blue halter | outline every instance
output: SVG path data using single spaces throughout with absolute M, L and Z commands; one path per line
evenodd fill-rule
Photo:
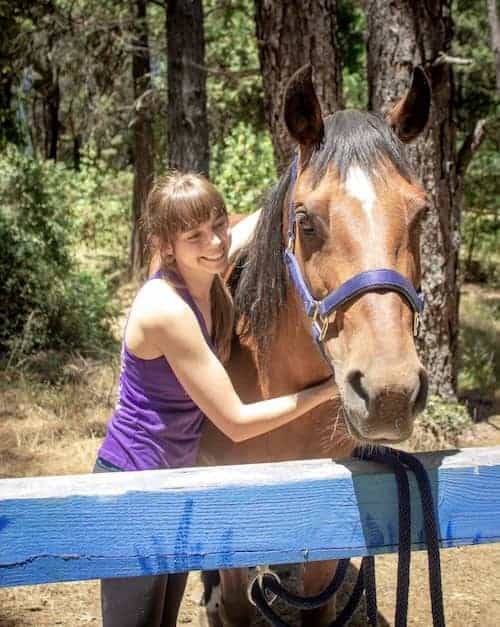
M 383 268 L 361 272 L 346 281 L 322 300 L 315 299 L 305 281 L 294 253 L 296 234 L 296 216 L 293 196 L 297 175 L 297 157 L 291 165 L 291 193 L 289 205 L 288 240 L 284 253 L 284 258 L 290 278 L 303 304 L 305 312 L 312 321 L 312 336 L 320 344 L 324 339 L 328 330 L 330 314 L 354 298 L 367 292 L 383 289 L 397 292 L 404 296 L 414 312 L 414 334 L 418 334 L 419 318 L 424 306 L 424 300 L 422 292 L 417 292 L 409 280 L 397 271 Z

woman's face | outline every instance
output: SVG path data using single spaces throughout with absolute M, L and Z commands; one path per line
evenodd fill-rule
M 228 262 L 228 256 L 231 240 L 231 235 L 227 215 L 218 215 L 192 229 L 177 234 L 171 249 L 178 267 L 180 271 L 202 272 L 214 275 L 224 271 Z

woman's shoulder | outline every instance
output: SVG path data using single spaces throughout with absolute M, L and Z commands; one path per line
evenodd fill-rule
M 144 329 L 153 328 L 165 328 L 171 331 L 186 322 L 189 322 L 194 315 L 191 308 L 179 294 L 172 285 L 161 279 L 154 279 L 145 283 L 138 292 L 132 306 L 130 317 L 134 319 L 135 323 L 139 323 Z
M 125 331 L 125 341 L 128 349 L 140 358 L 151 359 L 164 355 L 169 358 L 182 351 L 187 338 L 198 337 L 193 329 L 197 323 L 193 311 L 172 286 L 161 280 L 151 280 L 139 290 L 132 305 Z

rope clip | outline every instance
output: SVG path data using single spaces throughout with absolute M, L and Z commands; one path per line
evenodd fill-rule
M 247 598 L 252 605 L 256 607 L 256 604 L 252 597 L 252 592 L 254 585 L 259 586 L 265 597 L 268 605 L 272 605 L 276 599 L 278 595 L 264 588 L 263 583 L 263 579 L 266 574 L 272 577 L 281 585 L 280 577 L 266 565 L 263 566 L 256 566 L 254 576 L 251 578 L 247 588 Z

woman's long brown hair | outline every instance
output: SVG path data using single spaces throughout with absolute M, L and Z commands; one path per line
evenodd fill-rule
M 165 252 L 168 245 L 172 245 L 177 234 L 195 228 L 214 217 L 227 216 L 227 211 L 223 198 L 216 189 L 204 176 L 193 173 L 183 173 L 174 171 L 156 181 L 148 196 L 140 226 L 144 232 L 149 261 L 149 275 L 160 269 L 174 266 L 176 260 Z M 220 275 L 215 275 L 211 290 L 211 308 L 214 342 L 219 358 L 224 362 L 229 358 L 234 319 L 234 309 L 231 295 Z

